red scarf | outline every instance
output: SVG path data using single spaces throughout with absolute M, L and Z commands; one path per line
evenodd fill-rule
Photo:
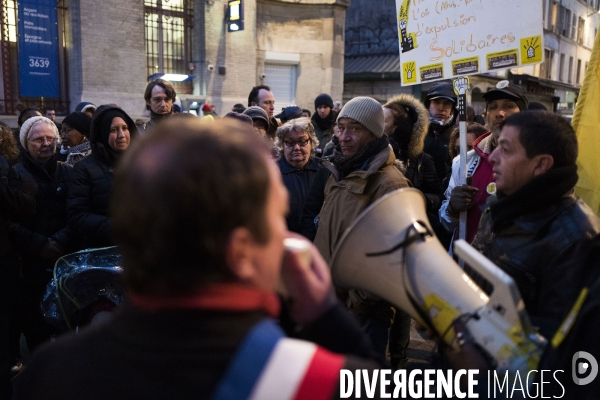
M 269 313 L 270 316 L 274 318 L 278 317 L 280 309 L 280 303 L 278 298 L 274 293 L 262 291 L 238 284 L 212 284 L 202 288 L 202 293 L 188 296 L 176 297 L 166 297 L 148 296 L 131 293 L 128 294 L 128 299 L 133 306 L 152 312 L 169 309 L 195 309 L 204 310 L 227 311 L 233 312 L 263 310 Z

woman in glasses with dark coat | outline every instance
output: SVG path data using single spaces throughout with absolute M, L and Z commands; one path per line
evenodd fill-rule
M 315 151 L 319 144 L 315 131 L 310 119 L 304 117 L 290 120 L 278 128 L 275 145 L 281 155 L 277 162 L 281 172 L 284 182 L 289 194 L 289 212 L 287 218 L 288 230 L 299 233 L 304 203 L 319 168 L 318 160 L 315 156 Z
M 22 329 L 30 351 L 49 338 L 52 332 L 39 311 L 39 301 L 52 277 L 53 264 L 59 257 L 76 249 L 76 235 L 67 225 L 66 202 L 72 169 L 58 161 L 57 149 L 60 143 L 60 137 L 56 126 L 50 119 L 40 116 L 35 116 L 26 120 L 21 127 L 19 138 L 23 150 L 21 154 L 22 162 L 14 167 L 22 183 L 22 190 L 28 193 L 35 198 L 35 213 L 19 223 L 11 223 L 9 229 L 9 237 L 21 255 L 23 280 L 25 288 L 24 315 Z

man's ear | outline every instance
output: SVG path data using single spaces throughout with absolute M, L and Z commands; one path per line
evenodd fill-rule
M 535 155 L 536 161 L 534 168 L 534 176 L 538 176 L 546 172 L 553 167 L 554 161 L 552 156 L 548 154 L 541 154 L 536 156 Z
M 226 262 L 228 267 L 237 280 L 243 282 L 251 280 L 255 273 L 255 268 L 252 259 L 253 239 L 249 230 L 244 227 L 237 227 L 230 235 L 226 249 Z

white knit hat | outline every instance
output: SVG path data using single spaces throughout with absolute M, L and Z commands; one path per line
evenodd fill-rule
M 344 105 L 337 118 L 337 122 L 342 118 L 350 118 L 355 120 L 361 124 L 378 138 L 382 137 L 384 130 L 384 116 L 383 109 L 380 103 L 374 99 L 369 97 L 355 97 Z
M 52 126 L 56 137 L 58 140 L 60 137 L 57 128 L 53 121 L 45 117 L 41 116 L 37 116 L 29 118 L 25 121 L 21 127 L 20 132 L 20 142 L 23 148 L 28 152 L 26 144 L 30 131 L 35 123 L 42 121 L 48 123 L 48 125 Z M 59 141 L 57 144 L 61 143 Z

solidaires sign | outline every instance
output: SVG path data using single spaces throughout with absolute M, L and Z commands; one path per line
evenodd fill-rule
M 403 86 L 515 67 L 531 65 L 541 63 L 543 59 L 543 15 L 542 0 L 396 0 L 397 21 L 400 52 L 401 82 Z

